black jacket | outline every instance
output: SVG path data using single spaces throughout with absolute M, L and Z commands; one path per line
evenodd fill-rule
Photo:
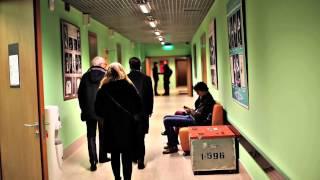
M 105 74 L 105 70 L 102 68 L 97 66 L 93 66 L 83 75 L 79 86 L 78 93 L 78 97 L 79 103 L 81 110 L 81 120 L 86 121 L 93 119 L 97 120 L 99 118 L 96 114 L 94 108 L 94 104 L 96 97 L 96 96 L 101 79 L 103 78 Z
M 134 86 L 125 80 L 120 80 L 116 81 L 113 81 L 103 85 L 99 90 L 97 94 L 97 98 L 95 104 L 95 109 L 97 114 L 103 118 L 103 135 L 105 140 L 104 144 L 105 148 L 108 152 L 114 151 L 118 151 L 123 152 L 132 150 L 134 141 L 134 135 L 135 129 L 133 116 L 132 115 L 140 113 L 142 109 L 142 105 L 141 100 Z M 122 106 L 126 110 L 132 114 L 130 115 L 125 112 L 114 103 L 109 96 L 110 96 Z M 108 97 L 107 92 L 109 95 Z
M 159 80 L 158 67 L 154 66 L 156 67 L 153 67 L 152 71 L 153 73 L 153 77 L 154 81 L 158 81 Z
M 142 113 L 141 120 L 143 127 L 143 129 L 144 133 L 148 133 L 149 125 L 149 116 L 152 114 L 153 110 L 153 104 L 154 100 L 153 99 L 153 95 L 152 82 L 150 77 L 146 75 L 139 71 L 133 70 L 128 75 L 128 76 L 131 80 L 135 86 L 141 98 L 142 102 Z
M 207 94 L 202 97 L 199 96 L 197 100 L 195 102 L 195 112 L 191 113 L 192 116 L 195 120 L 198 126 L 199 125 L 208 125 L 208 123 L 210 124 L 207 119 L 209 114 L 212 113 L 213 107 L 216 102 L 215 101 L 210 93 L 208 92 Z M 211 123 L 211 120 L 210 121 Z

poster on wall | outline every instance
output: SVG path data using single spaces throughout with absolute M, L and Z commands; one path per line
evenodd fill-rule
M 68 100 L 70 99 L 77 98 L 77 93 L 80 81 L 82 74 L 81 47 L 80 32 L 80 28 L 66 21 L 62 20 L 61 21 L 61 28 L 62 56 L 62 60 L 63 86 L 64 100 Z
M 216 19 L 214 18 L 212 22 L 209 25 L 209 46 L 210 64 L 210 68 L 212 80 L 212 84 L 215 89 L 218 89 L 218 80 L 217 63 L 217 51 L 216 44 L 217 46 L 216 39 Z
M 248 83 L 246 47 L 245 24 L 244 15 L 245 13 L 244 8 L 245 10 L 244 0 L 229 0 L 227 7 L 227 19 L 228 29 L 229 51 L 229 55 L 231 71 L 232 92 L 232 96 L 234 100 L 243 106 L 247 108 L 249 107 L 249 96 Z

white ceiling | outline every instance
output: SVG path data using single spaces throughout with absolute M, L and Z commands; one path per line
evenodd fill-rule
M 159 42 L 155 35 L 153 34 L 153 30 L 146 22 L 146 15 L 142 13 L 135 1 L 136 0 L 64 0 L 79 10 L 85 13 L 89 13 L 91 17 L 92 17 L 110 28 L 120 33 L 130 39 L 136 42 L 149 43 L 155 43 Z M 167 41 L 174 43 L 183 42 L 189 42 L 212 5 L 215 0 L 148 0 L 152 8 L 150 15 L 161 21 L 157 28 L 162 32 Z

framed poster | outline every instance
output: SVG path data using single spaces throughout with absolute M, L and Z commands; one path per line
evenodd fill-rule
M 210 22 L 209 29 L 209 46 L 210 64 L 210 68 L 212 80 L 212 84 L 215 89 L 218 89 L 218 80 L 217 63 L 217 51 L 216 44 L 217 46 L 216 39 L 216 21 L 215 17 L 211 23 Z
M 249 107 L 249 97 L 248 82 L 246 46 L 245 21 L 244 19 L 245 15 L 245 7 L 244 0 L 229 0 L 227 7 L 227 19 L 228 29 L 229 51 L 229 55 L 231 71 L 232 92 L 232 96 L 235 101 L 247 108 Z
M 64 96 L 64 100 L 67 100 L 72 99 L 77 97 L 77 93 L 79 84 L 82 74 L 81 48 L 80 32 L 80 28 L 66 21 L 62 20 L 61 21 L 61 25 L 62 59 L 63 88 Z

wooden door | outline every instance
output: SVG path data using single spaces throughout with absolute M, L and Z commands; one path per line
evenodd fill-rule
M 188 67 L 187 69 L 188 63 L 186 59 L 177 59 L 175 60 L 176 74 L 176 86 L 178 87 L 183 86 L 187 86 L 187 75 Z
M 202 70 L 201 68 L 202 72 L 202 78 L 203 82 L 207 83 L 207 66 L 206 51 L 206 34 L 204 33 L 201 37 L 201 60 Z
M 41 144 L 40 140 L 44 138 L 43 134 L 37 134 L 38 126 L 40 119 L 40 115 L 41 104 L 38 98 L 38 93 L 41 93 L 38 88 L 37 73 L 40 70 L 37 68 L 36 51 L 41 51 L 41 47 L 36 46 L 36 39 L 35 34 L 40 29 L 35 29 L 34 12 L 34 0 L 16 0 L 14 1 L 0 1 L 0 80 L 1 84 L 0 93 L 0 141 L 1 173 L 3 180 L 35 180 L 46 179 L 46 175 L 42 176 Z M 9 74 L 10 74 L 9 65 L 9 44 L 17 44 L 17 48 L 19 57 L 20 87 L 10 87 Z M 35 3 L 39 5 L 39 0 Z
M 88 32 L 89 49 L 89 64 L 92 64 L 90 63 L 93 58 L 97 56 L 98 53 L 97 48 L 97 37 L 96 33 L 92 32 Z

